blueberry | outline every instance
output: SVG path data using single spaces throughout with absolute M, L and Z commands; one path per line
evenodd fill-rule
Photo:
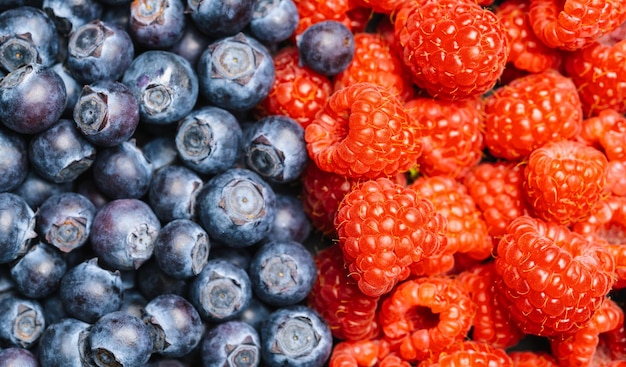
M 72 318 L 64 318 L 48 326 L 40 337 L 38 351 L 38 356 L 42 367 L 83 367 L 81 356 L 81 345 L 88 333 L 91 325 L 85 322 Z
M 195 207 L 194 209 L 195 198 L 203 183 L 202 179 L 193 171 L 185 167 L 177 165 L 172 165 L 163 168 L 155 173 L 151 182 L 148 195 L 149 203 L 157 216 L 164 222 L 169 222 L 176 219 L 191 219 L 195 218 Z
M 188 354 L 200 343 L 204 330 L 204 326 L 198 312 L 191 303 L 181 296 L 173 294 L 163 294 L 149 301 L 144 310 L 143 320 L 151 332 L 154 348 L 153 352 L 168 357 L 181 357 Z
M 150 162 L 146 158 L 140 148 L 137 147 L 134 138 L 112 147 L 100 149 L 93 165 L 93 177 L 96 187 L 104 194 L 112 199 L 133 198 L 142 198 L 148 191 L 153 173 L 153 168 Z
M 35 230 L 36 218 L 34 212 L 24 199 L 19 196 L 12 193 L 0 193 L 0 264 L 8 263 L 17 259 L 23 255 L 28 249 L 33 239 L 37 236 Z
M 71 73 L 77 81 L 83 84 L 89 84 L 101 80 L 118 80 L 131 64 L 135 51 L 130 35 L 124 30 L 116 25 L 96 19 L 81 26 L 70 35 L 68 47 L 67 65 Z
M 36 63 L 46 67 L 52 66 L 56 61 L 59 48 L 59 37 L 54 22 L 40 9 L 29 6 L 23 6 L 1 12 L 0 14 L 0 66 L 5 70 L 11 72 L 27 64 Z
M 148 302 L 141 292 L 135 288 L 123 290 L 122 303 L 118 311 L 122 311 L 129 314 L 139 318 L 143 318 L 143 311 Z
M 160 231 L 155 241 L 154 256 L 163 272 L 176 279 L 187 279 L 196 276 L 202 271 L 208 260 L 210 248 L 209 239 L 208 235 L 201 226 L 191 220 L 183 219 L 177 219 L 166 224 Z
M 131 270 L 139 268 L 142 264 L 152 256 L 155 240 L 161 227 L 160 222 L 150 207 L 144 202 L 137 199 L 116 199 L 108 203 L 97 212 L 92 225 L 90 236 L 91 244 L 94 251 L 104 263 L 115 269 L 124 270 Z
M 15 282 L 17 290 L 23 295 L 30 298 L 43 298 L 54 292 L 59 286 L 61 280 L 67 269 L 66 262 L 58 251 L 54 248 L 46 244 L 40 242 L 30 247 L 32 248 L 13 264 L 10 270 L 11 275 Z
M 173 278 L 162 271 L 154 258 L 154 257 L 149 260 L 136 271 L 137 285 L 138 290 L 144 295 L 147 300 L 150 300 L 155 298 L 162 294 L 177 294 L 186 297 L 188 292 L 188 284 L 186 280 Z
M 24 348 L 16 347 L 11 347 L 0 351 L 0 367 L 39 367 L 38 361 L 34 354 L 29 350 Z
M 176 136 L 176 145 L 179 156 L 184 164 L 198 173 L 212 175 L 222 172 L 234 166 L 239 154 L 242 137 L 242 131 L 236 118 L 226 110 L 216 107 L 206 107 L 193 111 L 180 122 Z
M 164 49 L 172 46 L 179 41 L 183 34 L 185 27 L 185 5 L 183 0 L 145 0 L 131 2 L 130 21 L 130 34 L 134 41 L 143 46 L 149 48 Z
M 263 323 L 267 318 L 271 312 L 271 310 L 268 305 L 259 300 L 256 296 L 253 295 L 248 306 L 241 314 L 238 319 L 238 320 L 246 323 L 250 325 L 258 332 L 260 332 Z
M 101 20 L 109 24 L 113 24 L 125 30 L 129 31 L 130 27 L 130 8 L 131 0 L 122 0 L 119 4 L 115 4 L 107 6 L 103 9 L 103 13 L 101 17 Z M 108 0 L 98 0 L 98 1 L 106 4 Z
M 12 192 L 23 198 L 31 208 L 37 208 L 48 198 L 53 195 L 71 191 L 72 189 L 72 182 L 62 183 L 55 183 L 44 178 L 31 169 L 28 173 L 25 179 L 20 186 L 19 186 Z
M 171 52 L 161 50 L 145 51 L 135 58 L 123 76 L 122 82 L 131 90 L 139 102 L 141 121 L 157 124 L 168 124 L 178 121 L 192 111 L 198 97 L 198 78 L 191 65 L 187 60 L 180 56 Z
M 192 21 L 187 21 L 184 32 L 180 40 L 171 47 L 166 50 L 179 55 L 186 59 L 194 69 L 202 53 L 211 42 L 211 39 L 201 32 Z
M 111 200 L 98 190 L 91 176 L 87 176 L 76 184 L 75 192 L 82 195 L 87 198 L 95 206 L 96 210 L 100 209 L 105 204 Z
M 142 150 L 147 159 L 152 163 L 154 171 L 156 172 L 160 169 L 167 166 L 176 164 L 178 161 L 178 154 L 174 137 L 169 135 L 167 136 L 158 136 L 151 139 L 143 145 Z
M 244 367 L 248 366 L 252 367 L 260 365 L 260 354 L 261 344 L 259 336 L 256 330 L 248 324 L 240 321 L 226 321 L 215 326 L 207 332 L 202 341 L 202 359 L 203 367 L 212 367 L 233 366 Z
M 263 362 L 267 365 L 276 366 L 320 367 L 324 366 L 330 355 L 332 348 L 332 337 L 329 326 L 316 312 L 306 306 L 295 305 L 281 308 L 271 313 L 263 325 L 260 334 L 262 342 L 261 354 Z
M 72 182 L 91 167 L 96 157 L 96 149 L 79 131 L 73 121 L 66 119 L 61 119 L 49 128 L 37 134 L 31 139 L 28 152 L 30 162 L 34 170 L 40 175 L 46 179 L 56 183 L 61 183 Z
M 200 93 L 213 105 L 229 110 L 247 110 L 255 106 L 268 95 L 275 78 L 275 72 L 273 60 L 266 47 L 253 38 L 249 37 L 242 33 L 238 33 L 237 35 L 217 40 L 209 45 L 198 61 L 197 69 L 200 86 Z
M 45 130 L 54 124 L 59 119 L 66 107 L 66 94 L 65 85 L 60 76 L 51 69 L 45 68 L 39 64 L 27 64 L 12 71 L 0 81 L 0 121 L 9 128 L 17 132 L 25 134 L 34 134 Z
M 257 0 L 254 9 L 253 15 L 249 25 L 252 35 L 258 40 L 265 43 L 274 44 L 284 41 L 291 37 L 298 25 L 299 21 L 299 15 L 298 10 L 293 0 Z
M 29 171 L 26 139 L 22 136 L 2 128 L 0 128 L 0 173 L 0 192 L 10 191 L 18 187 L 25 179 Z
M 245 130 L 243 146 L 246 166 L 268 181 L 276 183 L 283 183 L 296 181 L 306 166 L 308 159 L 306 144 L 304 140 L 304 130 L 300 124 L 287 116 L 277 115 L 264 117 Z
M 57 30 L 62 36 L 66 37 L 83 25 L 90 21 L 101 17 L 103 10 L 102 4 L 96 0 L 43 0 L 42 8 L 54 22 Z
M 107 314 L 98 319 L 92 326 L 87 337 L 88 351 L 90 358 L 96 366 L 112 366 L 121 367 L 142 366 L 147 363 L 151 355 L 153 349 L 153 345 L 150 333 L 146 325 L 138 318 L 120 311 L 116 311 Z
M 40 300 L 42 306 L 44 311 L 44 317 L 47 325 L 55 323 L 65 318 L 69 317 L 63 306 L 61 299 L 60 299 L 58 290 L 48 296 Z
M 212 322 L 222 322 L 236 318 L 248 307 L 252 294 L 250 280 L 246 271 L 230 262 L 218 259 L 208 261 L 200 274 L 191 281 L 188 298 L 195 307 L 203 319 Z
M 38 301 L 26 298 L 16 295 L 6 295 L 0 299 L 0 341 L 6 346 L 12 346 L 26 348 L 30 348 L 38 341 L 46 326 L 42 306 Z
M 122 299 L 123 286 L 119 271 L 110 271 L 103 268 L 97 263 L 97 258 L 93 258 L 83 262 L 68 270 L 61 280 L 59 291 L 59 296 L 67 313 L 71 317 L 90 323 L 92 323 L 102 316 L 110 312 L 117 311 L 120 307 Z
M 255 173 L 247 169 L 233 168 L 210 179 L 203 187 L 197 195 L 197 210 L 199 221 L 210 237 L 222 242 L 231 247 L 244 247 L 249 246 L 259 241 L 269 233 L 276 214 L 275 201 L 275 194 L 271 187 L 260 177 Z
M 275 241 L 294 241 L 302 243 L 308 238 L 311 231 L 311 224 L 304 210 L 303 202 L 297 197 L 290 194 L 285 193 L 283 194 L 276 194 L 276 216 L 270 232 L 263 240 L 264 242 Z
M 74 108 L 77 101 L 82 91 L 82 85 L 78 83 L 64 63 L 56 63 L 50 68 L 60 76 L 64 84 L 66 91 L 66 106 L 61 116 L 62 117 L 67 117 L 72 118 Z
M 337 74 L 346 69 L 353 59 L 355 51 L 355 44 L 352 32 L 341 22 L 330 20 L 326 20 L 309 26 L 299 37 L 297 43 L 301 63 L 322 74 L 332 76 Z
M 243 269 L 247 272 L 251 261 L 252 255 L 248 248 L 235 248 L 223 246 L 221 247 L 212 248 L 209 256 L 209 260 L 219 259 L 224 260 L 230 262 L 239 267 Z
M 78 193 L 69 192 L 51 196 L 42 203 L 37 214 L 37 230 L 42 240 L 50 244 L 63 252 L 69 252 L 84 245 L 88 240 L 91 228 L 96 211 L 94 204 L 86 197 Z
M 135 97 L 128 87 L 117 81 L 104 80 L 96 82 L 90 85 L 84 85 L 73 111 L 73 118 L 77 126 L 87 140 L 98 146 L 111 147 L 128 140 L 134 133 L 139 122 L 139 106 Z
M 239 0 L 235 1 L 213 0 L 188 0 L 187 2 L 191 18 L 198 28 L 205 34 L 212 38 L 219 38 L 233 35 L 244 29 L 245 26 L 250 22 L 254 8 L 254 4 L 256 0 Z

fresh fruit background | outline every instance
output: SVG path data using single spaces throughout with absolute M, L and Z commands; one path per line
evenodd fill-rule
M 5 0 L 0 2 L 0 367 L 268 366 L 329 367 L 527 366 L 626 367 L 626 0 Z

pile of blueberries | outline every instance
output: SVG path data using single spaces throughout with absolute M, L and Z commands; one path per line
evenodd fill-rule
M 0 366 L 41 366 L 323 366 L 329 358 L 333 343 L 327 323 L 305 304 L 317 273 L 309 242 L 312 230 L 298 197 L 298 179 L 308 162 L 303 128 L 288 116 L 270 116 L 255 120 L 249 111 L 267 96 L 275 77 L 272 54 L 291 38 L 299 21 L 293 0 L 1 0 L 0 5 L 0 301 Z M 308 28 L 297 41 L 302 61 L 329 76 L 347 66 L 354 51 L 347 28 L 333 21 Z

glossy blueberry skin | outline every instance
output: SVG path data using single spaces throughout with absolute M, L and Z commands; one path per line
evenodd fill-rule
M 104 194 L 112 199 L 133 198 L 140 198 L 145 195 L 148 191 L 153 174 L 153 168 L 150 162 L 146 158 L 140 148 L 137 147 L 135 141 L 132 139 L 115 146 L 98 150 L 98 154 L 93 165 L 93 178 L 97 188 Z
M 144 312 L 143 320 L 150 330 L 152 335 L 154 350 L 153 352 L 168 357 L 181 357 L 188 354 L 200 343 L 204 330 L 204 325 L 198 312 L 191 303 L 183 297 L 173 294 L 162 294 L 149 302 L 146 306 Z
M 298 122 L 286 116 L 276 115 L 264 117 L 250 126 L 245 132 L 243 146 L 246 166 L 268 181 L 275 183 L 283 183 L 292 182 L 299 178 L 308 161 L 308 155 L 304 135 L 304 130 Z
M 285 193 L 283 194 L 276 194 L 276 216 L 270 232 L 263 240 L 263 242 L 278 241 L 294 241 L 302 243 L 309 237 L 312 228 L 309 220 L 305 212 L 302 201 L 297 196 Z
M 67 269 L 66 263 L 60 253 L 53 247 L 41 242 L 32 246 L 24 255 L 13 264 L 10 270 L 11 275 L 15 282 L 17 290 L 26 297 L 40 299 L 49 295 L 55 291 L 59 286 L 61 280 Z
M 64 83 L 60 76 L 52 70 L 39 64 L 27 64 L 11 72 L 0 81 L 0 121 L 9 128 L 17 132 L 25 134 L 34 134 L 44 131 L 58 121 L 66 106 L 66 92 Z
M 43 0 L 42 8 L 51 19 L 53 20 L 57 30 L 61 35 L 67 37 L 71 32 L 76 30 L 83 25 L 93 20 L 101 17 L 103 10 L 101 2 L 94 0 Z
M 184 0 L 146 0 L 131 3 L 130 20 L 130 34 L 134 41 L 147 48 L 158 49 L 164 49 L 172 46 L 179 41 L 183 34 L 185 27 L 185 7 L 186 5 Z
M 275 44 L 286 40 L 293 34 L 297 27 L 299 20 L 298 10 L 293 0 L 257 0 L 254 6 L 253 16 L 250 22 L 249 27 L 252 35 L 258 40 L 264 43 Z
M 98 146 L 109 147 L 115 146 L 130 139 L 135 132 L 139 121 L 139 106 L 135 97 L 128 87 L 118 81 L 103 80 L 84 86 L 73 111 L 73 118 L 78 128 L 88 141 Z
M 0 193 L 0 264 L 8 263 L 15 260 L 23 255 L 27 250 L 31 243 L 32 239 L 36 237 L 35 226 L 36 220 L 35 213 L 22 197 L 12 193 Z
M 266 47 L 256 40 L 241 33 L 237 35 L 217 40 L 209 45 L 198 61 L 197 69 L 201 95 L 211 104 L 229 110 L 240 111 L 250 109 L 255 106 L 268 95 L 275 78 L 275 72 L 273 60 Z
M 55 183 L 44 178 L 31 169 L 28 173 L 25 179 L 20 186 L 18 186 L 15 190 L 11 191 L 23 198 L 30 207 L 36 209 L 48 198 L 53 195 L 72 191 L 72 182 L 64 183 Z
M 59 37 L 53 20 L 42 10 L 31 6 L 22 6 L 0 13 L 0 49 L 0 67 L 6 71 L 10 72 L 26 64 L 35 63 L 48 67 L 53 65 L 56 61 L 59 50 Z
M 263 325 L 260 334 L 262 342 L 261 356 L 265 365 L 280 366 L 321 367 L 325 364 L 331 353 L 333 340 L 330 329 L 324 320 L 314 311 L 306 306 L 295 305 L 281 308 L 271 313 Z
M 221 323 L 215 326 L 207 332 L 202 341 L 201 352 L 203 367 L 211 367 L 234 366 L 242 367 L 247 366 L 253 367 L 260 365 L 260 354 L 261 342 L 257 331 L 247 323 L 233 320 Z
M 72 118 L 74 108 L 82 91 L 82 86 L 72 75 L 69 70 L 64 63 L 57 63 L 49 68 L 60 76 L 64 84 L 66 91 L 66 106 L 61 116 L 62 117 Z
M 199 91 L 198 78 L 191 65 L 187 60 L 180 56 L 171 52 L 158 50 L 144 52 L 135 58 L 123 76 L 122 81 L 133 93 L 139 102 L 141 121 L 156 124 L 169 124 L 179 120 L 191 112 L 197 100 Z
M 0 351 L 0 367 L 39 367 L 39 363 L 33 352 L 27 349 L 16 347 L 11 347 Z
M 91 244 L 94 251 L 104 263 L 114 269 L 125 270 L 133 270 L 138 268 L 151 257 L 154 249 L 154 242 L 161 228 L 160 222 L 150 207 L 144 202 L 137 199 L 128 198 L 114 200 L 108 203 L 97 212 L 92 224 L 90 236 Z
M 118 80 L 131 64 L 135 54 L 134 46 L 130 35 L 123 29 L 114 24 L 104 22 L 96 19 L 79 27 L 76 31 L 71 34 L 68 45 L 67 65 L 71 73 L 79 83 L 88 84 L 101 80 Z
M 158 136 L 153 138 L 143 145 L 142 150 L 147 159 L 152 163 L 155 173 L 160 169 L 170 165 L 176 164 L 178 160 L 178 154 L 174 137 L 172 136 Z
M 38 351 L 38 355 L 41 366 L 54 367 L 83 367 L 81 359 L 81 345 L 89 332 L 90 324 L 73 318 L 64 318 L 49 325 L 40 337 Z
M 28 152 L 31 165 L 36 172 L 44 178 L 55 183 L 63 183 L 72 182 L 91 167 L 96 157 L 96 147 L 88 141 L 85 138 L 76 127 L 73 121 L 66 119 L 60 119 L 59 121 L 46 130 L 37 134 L 31 139 Z
M 139 318 L 120 311 L 114 311 L 103 316 L 93 324 L 87 337 L 89 354 L 93 363 L 97 366 L 116 366 L 121 367 L 142 366 L 147 363 L 151 355 L 153 349 L 153 345 L 151 336 L 147 326 Z
M 225 260 L 217 259 L 209 260 L 199 275 L 191 281 L 189 292 L 188 299 L 194 306 L 204 320 L 211 322 L 221 322 L 237 318 L 248 307 L 252 294 L 251 285 L 249 277 L 245 270 L 232 263 Z
M 11 191 L 18 187 L 25 179 L 29 171 L 26 139 L 22 135 L 16 134 L 4 128 L 0 128 L 0 192 Z
M 191 18 L 198 28 L 206 35 L 214 39 L 233 35 L 241 31 L 251 21 L 255 0 L 224 1 L 222 0 L 188 0 L 187 3 Z
M 177 219 L 166 224 L 160 231 L 155 241 L 154 250 L 154 256 L 162 271 L 172 277 L 178 279 L 188 279 L 197 275 L 202 271 L 208 260 L 210 248 L 210 244 L 208 235 L 200 225 L 188 219 Z
M 186 167 L 178 165 L 171 165 L 162 168 L 155 173 L 151 182 L 148 194 L 148 201 L 151 207 L 159 219 L 166 223 L 178 219 L 193 219 L 195 216 L 195 211 L 194 204 L 197 193 L 203 185 L 203 181 L 198 174 Z
M 276 214 L 275 192 L 260 176 L 250 170 L 239 168 L 233 168 L 212 178 L 205 184 L 196 197 L 198 219 L 200 223 L 211 237 L 231 247 L 244 247 L 249 246 L 259 241 L 269 233 Z
M 42 203 L 37 214 L 37 232 L 42 240 L 56 248 L 60 251 L 66 253 L 84 245 L 88 241 L 91 228 L 96 211 L 95 205 L 85 196 L 74 192 L 55 194 Z
M 0 298 L 0 341 L 3 345 L 16 347 L 29 348 L 33 346 L 38 340 L 46 327 L 42 305 L 35 300 L 12 294 Z
M 155 259 L 151 258 L 136 271 L 137 289 L 144 295 L 147 300 L 150 300 L 155 298 L 162 294 L 177 294 L 186 297 L 188 292 L 188 281 L 186 280 L 173 278 L 162 271 Z
M 119 271 L 110 271 L 103 268 L 99 265 L 96 257 L 83 262 L 68 270 L 61 280 L 59 291 L 59 296 L 67 313 L 71 317 L 90 323 L 92 323 L 102 316 L 110 312 L 117 311 L 120 307 L 122 300 L 123 285 Z
M 199 30 L 195 24 L 191 21 L 187 21 L 183 34 L 180 40 L 171 47 L 166 50 L 179 55 L 186 59 L 192 66 L 195 69 L 198 60 L 202 53 L 211 42 L 211 39 Z
M 175 141 L 179 157 L 186 166 L 201 174 L 214 175 L 233 167 L 239 155 L 243 133 L 237 119 L 229 112 L 221 108 L 209 106 L 193 111 L 182 120 L 178 127 Z
M 354 38 L 352 33 L 343 23 L 331 20 L 327 20 L 309 26 L 298 38 L 297 43 L 301 63 L 322 74 L 330 76 L 336 75 L 347 68 L 354 58 L 355 48 Z

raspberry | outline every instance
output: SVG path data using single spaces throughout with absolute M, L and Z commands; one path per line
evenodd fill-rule
M 354 35 L 355 49 L 354 58 L 349 67 L 334 77 L 334 90 L 336 91 L 346 86 L 361 82 L 370 82 L 376 84 L 390 91 L 398 97 L 402 101 L 406 100 L 413 95 L 413 85 L 403 74 L 404 70 L 402 62 L 390 48 L 390 47 L 381 35 L 366 33 L 358 33 Z
M 286 115 L 299 122 L 302 127 L 306 128 L 311 122 L 318 111 L 322 109 L 325 102 L 332 93 L 332 85 L 327 76 L 318 73 L 305 66 L 299 65 L 299 50 L 292 45 L 281 49 L 274 57 L 275 73 L 275 79 L 267 97 L 257 105 L 254 112 L 257 118 L 273 115 Z
M 350 20 L 347 13 L 350 9 L 350 0 L 294 0 L 299 16 L 298 26 L 294 32 L 294 37 L 299 35 L 305 31 L 310 25 L 327 20 L 333 20 L 341 22 L 350 29 Z
M 553 48 L 559 47 L 565 50 L 575 50 L 583 48 L 603 35 L 610 32 L 626 20 L 626 3 L 622 0 L 613 1 L 569 0 L 530 0 L 529 18 L 532 28 L 539 39 L 546 45 Z
M 344 255 L 344 259 L 352 277 L 357 281 L 359 289 L 368 296 L 375 297 L 390 292 L 399 281 L 406 279 L 409 274 L 409 265 L 419 261 L 426 257 L 443 253 L 446 246 L 446 221 L 444 216 L 436 212 L 432 202 L 419 196 L 415 190 L 403 187 L 385 178 L 375 180 L 365 181 L 354 187 L 344 198 L 339 207 L 335 221 L 340 244 Z
M 407 187 L 417 190 L 419 196 L 429 199 L 434 205 L 437 211 L 446 217 L 448 225 L 447 238 L 447 246 L 444 252 L 448 254 L 453 254 L 457 252 L 462 252 L 481 260 L 485 259 L 491 255 L 493 249 L 492 240 L 487 232 L 487 227 L 473 199 L 467 192 L 465 186 L 448 176 L 434 176 L 428 177 L 422 176 Z
M 612 194 L 618 196 L 626 196 L 626 160 L 624 161 L 609 161 L 607 169 L 607 186 Z
M 443 352 L 420 363 L 417 367 L 460 367 L 464 366 L 481 367 L 514 367 L 512 359 L 508 356 L 504 350 L 495 347 L 488 344 L 471 341 L 462 341 L 453 344 Z
M 597 116 L 584 119 L 580 136 L 583 140 L 603 150 L 608 160 L 615 160 L 626 161 L 626 117 L 615 110 L 611 109 L 607 109 L 599 112 Z
M 359 6 L 371 8 L 374 12 L 388 15 L 393 14 L 394 11 L 404 4 L 408 0 L 352 0 L 353 3 Z
M 571 141 L 559 141 L 546 144 L 531 153 L 524 171 L 523 187 L 528 202 L 537 216 L 548 221 L 554 221 L 566 225 L 583 220 L 589 216 L 593 208 L 599 200 L 606 196 L 606 175 L 608 163 L 604 154 L 596 149 L 579 142 Z
M 309 306 L 320 313 L 328 324 L 334 337 L 343 340 L 350 340 L 354 341 L 371 338 L 377 334 L 378 330 L 375 320 L 378 303 L 378 297 L 371 297 L 361 293 L 355 280 L 349 276 L 348 271 L 344 264 L 342 251 L 339 245 L 335 244 L 317 253 L 315 259 L 318 271 L 318 275 L 308 298 Z
M 411 275 L 415 277 L 437 275 L 444 275 L 454 269 L 455 259 L 453 254 L 444 253 L 436 256 L 427 257 L 420 261 L 409 265 Z
M 508 353 L 511 358 L 515 367 L 558 367 L 559 365 L 555 358 L 551 354 L 544 352 L 522 351 L 515 351 Z
M 492 155 L 510 160 L 518 160 L 526 157 L 535 149 L 549 142 L 573 138 L 579 133 L 582 125 L 582 114 L 581 105 L 575 85 L 570 79 L 553 70 L 521 77 L 498 89 L 490 96 L 485 99 L 485 142 Z
M 528 18 L 529 4 L 528 0 L 505 0 L 498 8 L 495 13 L 500 19 L 506 31 L 510 46 L 510 51 L 508 62 L 515 66 L 516 68 L 534 73 L 542 72 L 548 69 L 557 69 L 560 65 L 561 61 L 561 57 L 558 51 L 543 44 L 533 32 Z
M 515 163 L 499 162 L 494 163 L 484 162 L 475 167 L 463 181 L 469 194 L 474 200 L 481 212 L 487 226 L 489 234 L 497 238 L 504 234 L 509 223 L 516 217 L 529 214 L 528 208 L 523 196 L 522 188 L 523 176 L 523 166 Z
M 419 170 L 426 175 L 448 175 L 459 178 L 467 174 L 472 167 L 478 163 L 482 156 L 483 138 L 482 134 L 484 122 L 482 103 L 480 99 L 473 98 L 460 101 L 445 101 L 428 98 L 416 98 L 404 103 L 407 113 L 411 119 L 424 128 L 420 141 L 424 149 L 418 160 Z
M 403 57 L 404 63 L 409 67 L 414 82 L 435 98 L 452 100 L 482 95 L 493 87 L 502 73 L 508 58 L 509 48 L 506 32 L 495 14 L 472 1 L 456 0 L 422 0 L 408 3 L 399 10 L 394 23 L 395 33 L 400 45 L 404 48 Z
M 375 84 L 365 82 L 352 85 L 334 92 L 311 124 L 306 128 L 305 135 L 309 156 L 322 170 L 356 178 L 369 178 L 388 177 L 408 170 L 413 167 L 422 150 L 418 140 L 421 134 L 420 129 L 409 119 L 401 102 L 389 91 Z
M 542 336 L 557 336 L 575 332 L 585 324 L 602 304 L 613 283 L 614 261 L 605 247 L 597 243 L 587 241 L 583 236 L 570 231 L 567 227 L 527 216 L 521 216 L 512 221 L 507 231 L 498 244 L 495 268 L 498 275 L 496 283 L 496 293 L 503 306 L 509 308 L 513 319 L 524 333 Z
M 397 349 L 400 357 L 408 361 L 418 361 L 426 359 L 433 355 L 437 355 L 453 342 L 463 340 L 467 335 L 471 326 L 471 322 L 475 309 L 475 305 L 460 284 L 451 278 L 443 277 L 424 277 L 401 282 L 382 303 L 379 313 L 379 319 L 384 335 Z
M 378 339 L 374 340 L 364 339 L 365 340 L 353 341 L 343 341 L 336 344 L 333 349 L 329 363 L 329 367 L 345 367 L 368 366 L 374 366 L 379 360 L 389 353 L 389 344 L 387 341 Z

